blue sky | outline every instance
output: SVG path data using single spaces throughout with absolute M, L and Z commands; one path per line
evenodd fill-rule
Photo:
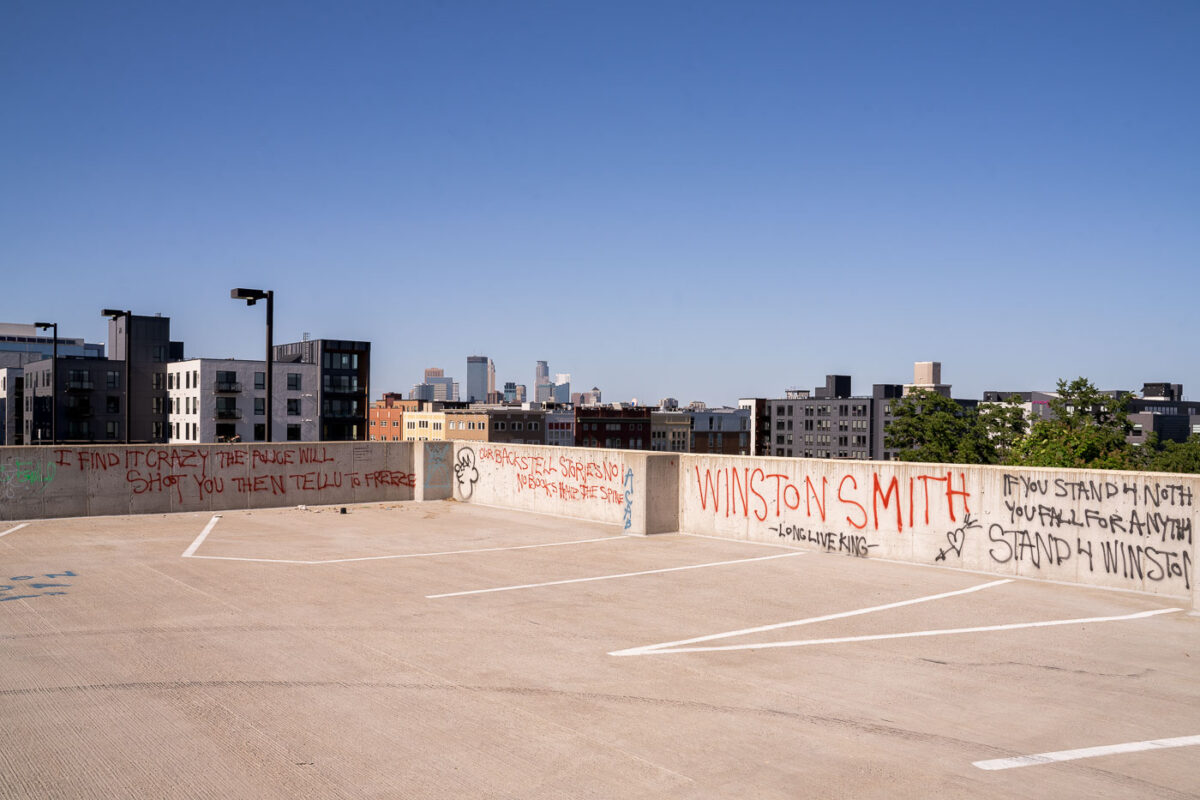
M 537 359 L 614 399 L 674 397 L 717 404 L 822 384 L 826 373 L 851 373 L 859 393 L 875 382 L 910 382 L 913 360 L 938 360 L 959 397 L 989 389 L 1051 388 L 1057 378 L 1084 375 L 1103 387 L 1140 389 L 1143 380 L 1183 382 L 1188 397 L 1200 396 L 1195 311 L 1200 274 L 1200 6 L 1194 2 L 998 2 L 830 3 L 700 2 L 78 3 L 8 0 L 0 33 L 0 321 L 58 320 L 63 334 L 104 340 L 103 306 L 168 315 L 189 356 L 258 357 L 262 348 L 262 312 L 228 299 L 234 285 L 276 289 L 276 341 L 312 336 L 373 341 L 373 393 L 408 390 L 426 366 L 441 366 L 465 384 L 465 356 L 486 353 L 497 363 L 497 378 L 531 384 Z

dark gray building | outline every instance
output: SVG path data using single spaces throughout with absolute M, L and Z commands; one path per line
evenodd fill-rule
M 30 445 L 51 444 L 56 437 L 59 443 L 119 442 L 124 440 L 125 422 L 125 362 L 102 358 L 59 357 L 56 370 L 54 359 L 48 358 L 27 364 L 24 370 L 24 393 L 22 421 L 23 442 Z M 57 416 L 56 435 L 52 420 Z
M 168 405 L 167 362 L 183 359 L 183 342 L 170 342 L 170 318 L 159 315 L 149 316 L 133 315 L 110 320 L 108 329 L 110 360 L 127 362 L 131 371 L 129 378 L 130 394 L 130 440 L 134 442 L 168 442 Z
M 858 460 L 895 460 L 898 451 L 885 447 L 886 431 L 894 418 L 895 405 L 904 396 L 905 386 L 900 384 L 873 384 L 871 395 L 853 395 L 850 375 L 827 375 L 825 385 L 811 390 L 789 389 L 783 398 L 747 398 L 739 402 L 742 407 L 751 409 L 755 455 Z M 961 406 L 974 407 L 978 401 L 955 399 Z
M 280 363 L 294 362 L 314 364 L 320 366 L 319 381 L 316 389 L 319 413 L 319 439 L 325 441 L 368 440 L 370 355 L 370 343 L 363 341 L 308 339 L 299 342 L 274 346 L 273 358 Z

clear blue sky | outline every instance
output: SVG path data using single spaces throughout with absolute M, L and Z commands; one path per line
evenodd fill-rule
M 500 381 L 531 383 L 537 358 L 616 399 L 701 399 L 713 404 L 820 384 L 826 372 L 849 373 L 862 393 L 874 382 L 910 382 L 913 360 L 938 360 L 959 397 L 989 389 L 1051 388 L 1058 377 L 1087 376 L 1104 388 L 1138 388 L 1147 380 L 1183 382 L 1188 397 L 1200 397 L 1196 321 L 1200 263 L 1200 2 L 655 2 L 113 3 L 7 0 L 0 36 L 0 321 L 58 320 L 63 334 L 105 339 L 105 305 L 167 315 L 191 357 L 259 356 L 264 315 L 227 298 L 234 285 L 276 289 L 276 341 L 312 336 L 373 341 L 373 393 L 408 390 L 426 366 L 441 366 L 465 384 L 466 355 L 491 355 Z

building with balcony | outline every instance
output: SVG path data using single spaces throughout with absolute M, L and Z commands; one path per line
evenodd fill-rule
M 23 404 L 20 408 L 22 437 L 25 444 L 75 443 L 120 442 L 124 440 L 125 422 L 125 362 L 102 358 L 60 357 L 56 363 L 53 357 L 27 363 L 22 376 Z M 165 419 L 165 399 L 159 399 L 156 392 L 145 391 L 137 394 L 147 405 L 147 411 L 157 411 L 161 408 Z
M 265 361 L 197 358 L 168 364 L 168 427 L 171 443 L 206 443 L 266 441 L 266 384 Z M 272 441 L 318 441 L 318 394 L 319 368 L 315 364 L 274 362 L 273 367 Z
M 273 356 L 277 363 L 316 365 L 319 371 L 316 386 L 316 398 L 318 409 L 318 439 L 322 441 L 366 441 L 368 436 L 370 356 L 371 342 L 327 339 L 307 339 L 299 342 L 275 346 Z

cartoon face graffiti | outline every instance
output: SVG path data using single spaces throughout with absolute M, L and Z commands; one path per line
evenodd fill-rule
M 461 499 L 466 500 L 472 496 L 474 487 L 479 478 L 479 474 L 476 464 L 475 452 L 470 447 L 465 447 L 458 452 L 455 458 L 454 468 L 457 493 Z

